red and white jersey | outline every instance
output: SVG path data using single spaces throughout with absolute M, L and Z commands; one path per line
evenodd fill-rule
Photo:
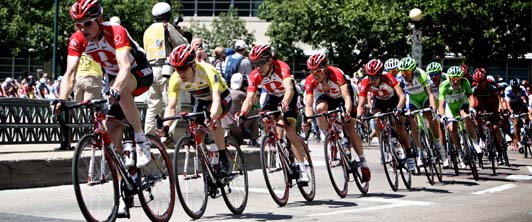
M 372 93 L 376 99 L 382 100 L 386 100 L 392 97 L 395 93 L 394 88 L 399 84 L 397 80 L 390 74 L 384 74 L 380 76 L 380 83 L 378 87 L 375 87 L 370 84 L 368 77 L 366 77 L 362 80 L 359 93 L 359 96 L 366 97 L 368 96 L 368 92 Z
M 284 96 L 285 90 L 283 86 L 283 80 L 286 78 L 292 78 L 291 75 L 290 68 L 285 62 L 278 60 L 274 60 L 273 63 L 274 71 L 270 76 L 262 77 L 260 73 L 255 69 L 250 73 L 249 78 L 249 85 L 247 89 L 248 92 L 257 92 L 258 88 L 262 87 L 266 89 L 267 93 L 277 97 L 281 97 Z
M 72 34 L 69 41 L 68 54 L 70 56 L 75 56 L 80 57 L 83 52 L 87 54 L 104 68 L 107 74 L 118 75 L 119 69 L 116 58 L 116 50 L 127 47 L 131 48 L 129 56 L 131 61 L 131 68 L 137 67 L 137 62 L 134 57 L 146 56 L 144 50 L 133 40 L 125 28 L 117 24 L 112 24 L 108 22 L 104 22 L 100 25 L 103 30 L 103 37 L 98 42 L 88 41 L 84 38 L 83 33 L 79 30 Z M 139 53 L 144 54 L 144 55 L 139 55 Z M 138 56 L 134 56 L 135 53 Z
M 327 66 L 327 75 L 326 79 L 328 86 L 329 84 L 329 88 L 326 92 L 323 88 L 323 83 L 317 82 L 314 78 L 312 74 L 308 76 L 305 81 L 305 95 L 318 94 L 325 94 L 332 98 L 341 98 L 342 96 L 341 91 L 339 87 L 347 83 L 345 79 L 343 71 L 336 67 L 331 66 Z

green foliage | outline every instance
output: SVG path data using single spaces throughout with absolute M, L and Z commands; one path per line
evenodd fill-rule
M 226 13 L 222 13 L 212 21 L 210 28 L 204 24 L 200 25 L 198 21 L 192 21 L 189 30 L 194 36 L 198 36 L 203 38 L 206 46 L 206 51 L 213 50 L 216 46 L 228 47 L 232 48 L 237 40 L 243 40 L 249 45 L 255 41 L 254 33 L 249 33 L 245 26 L 245 22 L 241 19 L 240 19 L 236 10 L 231 10 Z

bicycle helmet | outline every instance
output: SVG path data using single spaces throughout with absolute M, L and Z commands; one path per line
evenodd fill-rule
M 371 59 L 365 66 L 365 70 L 367 75 L 370 76 L 376 76 L 381 74 L 383 70 L 383 63 L 378 59 Z
M 72 19 L 75 20 L 81 20 L 87 18 L 95 19 L 96 18 L 103 14 L 103 9 L 100 4 L 98 0 L 79 0 L 75 3 L 74 3 L 70 9 L 70 14 Z
M 152 9 L 152 15 L 155 21 L 169 21 L 171 16 L 171 7 L 168 3 L 164 2 L 159 2 L 154 5 Z
M 460 67 L 462 69 L 463 75 L 467 75 L 468 73 L 468 66 L 464 63 L 465 64 L 461 64 Z
M 451 66 L 447 71 L 446 75 L 450 78 L 455 77 L 461 77 L 463 76 L 463 72 L 461 68 L 458 66 Z
M 497 82 L 493 76 L 491 75 L 487 75 L 487 77 L 486 78 L 489 83 L 497 83 Z
M 316 53 L 308 58 L 307 63 L 307 68 L 311 70 L 313 70 L 321 68 L 326 67 L 328 63 L 326 55 L 323 53 Z
M 169 56 L 170 64 L 174 67 L 181 67 L 188 66 L 192 65 L 195 61 L 196 55 L 195 51 L 191 45 L 189 44 L 182 44 L 174 49 L 170 54 Z
M 249 58 L 252 62 L 257 60 L 261 58 L 270 58 L 272 55 L 272 51 L 270 46 L 265 44 L 261 45 L 257 45 L 254 47 L 253 48 L 249 54 Z
M 476 82 L 480 82 L 486 79 L 487 75 L 486 76 L 486 72 L 484 68 L 478 68 L 476 69 L 475 70 L 473 76 L 473 80 Z
M 521 82 L 519 78 L 512 78 L 509 83 L 509 85 L 513 88 L 511 89 L 516 89 L 520 88 L 520 82 Z
M 440 63 L 436 62 L 432 62 L 430 63 L 429 63 L 426 69 L 427 72 L 430 73 L 436 73 L 441 74 L 441 73 L 443 69 Z
M 411 71 L 415 69 L 416 67 L 416 62 L 413 58 L 409 57 L 406 57 L 401 59 L 399 65 L 398 64 L 398 69 L 401 71 Z
M 389 71 L 397 68 L 399 64 L 400 61 L 398 59 L 394 58 L 391 58 L 387 60 L 386 61 L 384 64 L 384 69 L 385 71 Z

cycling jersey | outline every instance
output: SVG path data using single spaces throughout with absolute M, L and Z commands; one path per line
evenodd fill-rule
M 428 95 L 426 89 L 430 85 L 428 79 L 426 72 L 420 69 L 415 69 L 412 73 L 413 76 L 411 82 L 407 82 L 404 78 L 401 79 L 400 84 L 401 88 L 402 88 L 406 95 L 406 100 L 407 108 L 413 110 L 422 108 L 427 106 L 429 101 Z
M 225 81 L 220 75 L 217 71 L 216 68 L 209 64 L 204 62 L 196 62 L 195 79 L 191 82 L 183 82 L 179 75 L 176 73 L 172 74 L 169 81 L 168 98 L 179 98 L 179 91 L 184 90 L 188 92 L 193 96 L 198 99 L 203 100 L 212 100 L 212 93 L 210 92 L 216 91 L 220 93 L 220 94 L 227 90 L 227 86 Z
M 327 75 L 326 80 L 329 87 L 325 92 L 323 88 L 323 83 L 315 81 L 313 74 L 308 76 L 305 81 L 305 95 L 318 94 L 323 94 L 327 95 L 331 98 L 342 98 L 340 86 L 347 84 L 343 71 L 336 67 L 331 66 L 327 66 Z M 351 88 L 349 83 L 348 88 Z
M 256 92 L 259 88 L 263 87 L 268 94 L 275 96 L 280 97 L 284 96 L 285 90 L 283 86 L 283 80 L 286 78 L 292 78 L 290 68 L 285 62 L 278 60 L 273 60 L 273 69 L 274 67 L 273 73 L 268 76 L 264 77 L 255 69 L 250 73 L 249 80 L 249 85 L 247 91 L 250 92 Z
M 399 85 L 398 84 L 397 80 L 390 74 L 383 74 L 385 75 L 380 75 L 380 83 L 378 87 L 375 87 L 370 84 L 368 77 L 365 77 L 362 81 L 360 87 L 359 96 L 366 97 L 368 96 L 368 93 L 372 93 L 374 98 L 381 100 L 386 100 L 391 98 L 395 93 L 394 88 Z
M 446 114 L 449 110 L 453 117 L 458 116 L 461 109 L 469 108 L 469 102 L 468 97 L 472 94 L 472 90 L 470 84 L 468 80 L 464 78 L 461 78 L 460 85 L 457 89 L 453 89 L 451 82 L 449 79 L 441 83 L 439 91 L 440 91 L 439 100 L 445 101 L 446 107 L 449 109 L 446 109 Z
M 490 112 L 497 112 L 499 104 L 499 101 L 497 96 L 498 92 L 498 90 L 496 86 L 488 83 L 487 82 L 484 88 L 479 87 L 479 85 L 476 86 L 472 88 L 473 94 L 476 98 L 476 100 L 475 109 Z
M 68 51 L 68 55 L 80 57 L 83 52 L 89 55 L 94 60 L 99 63 L 106 72 L 108 74 L 115 76 L 118 74 L 119 70 L 118 64 L 116 58 L 116 51 L 119 50 L 131 49 L 129 56 L 131 60 L 132 73 L 138 74 L 142 77 L 143 76 L 152 74 L 151 69 L 148 64 L 144 50 L 132 39 L 126 29 L 120 25 L 112 24 L 108 22 L 103 22 L 101 25 L 103 35 L 98 42 L 88 41 L 84 38 L 83 33 L 79 30 L 77 31 L 70 37 Z
M 526 90 L 523 86 L 520 86 L 519 90 L 514 94 L 511 86 L 509 86 L 505 88 L 504 93 L 504 97 L 507 102 L 513 103 L 517 102 L 522 101 L 521 97 L 523 96 L 528 97 L 528 93 L 527 95 Z

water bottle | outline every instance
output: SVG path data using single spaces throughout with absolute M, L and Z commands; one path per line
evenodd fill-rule
M 124 163 L 126 167 L 130 167 L 135 166 L 135 149 L 131 140 L 124 140 L 122 144 L 124 156 Z
M 345 153 L 346 155 L 350 155 L 350 143 L 348 139 L 344 137 L 342 139 L 342 146 L 344 147 Z
M 208 146 L 210 159 L 211 165 L 215 166 L 216 165 L 219 163 L 219 154 L 218 149 L 216 145 L 217 144 L 209 144 L 211 145 L 206 145 Z

